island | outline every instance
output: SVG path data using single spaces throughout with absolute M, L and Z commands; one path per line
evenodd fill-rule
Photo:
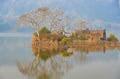
M 89 29 L 88 26 L 90 27 L 90 23 L 87 21 L 89 20 L 77 19 L 74 21 L 69 17 L 65 15 L 64 11 L 63 11 L 59 8 L 55 8 L 41 7 L 43 8 L 38 8 L 37 10 L 26 13 L 20 16 L 16 24 L 18 26 L 16 27 L 32 28 L 34 31 L 32 38 L 32 47 L 36 48 L 37 49 L 46 51 L 47 50 L 54 50 L 58 51 L 59 50 L 63 50 L 69 48 L 88 48 L 86 47 L 92 48 L 92 47 L 97 48 L 104 47 L 102 48 L 115 47 L 120 47 L 120 43 L 118 39 L 115 35 L 111 33 L 107 38 L 106 34 L 106 30 L 104 29 L 96 29 L 98 30 L 93 29 Z M 71 28 L 75 28 L 73 27 L 77 27 L 77 29 L 69 29 Z

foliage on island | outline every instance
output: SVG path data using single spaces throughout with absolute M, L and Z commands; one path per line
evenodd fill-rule
M 69 44 L 73 42 L 73 39 L 71 38 L 66 37 L 62 39 L 60 43 L 66 45 L 64 44 Z
M 45 39 L 55 41 L 53 40 L 61 41 L 63 37 L 64 39 L 65 36 L 64 35 L 56 34 L 57 33 L 52 33 L 45 27 L 41 28 L 39 31 L 40 39 Z M 34 32 L 34 37 L 35 35 L 38 39 L 39 38 L 37 32 Z
M 50 31 L 45 27 L 41 28 L 39 31 L 39 35 L 49 35 L 50 33 Z M 38 36 L 37 32 L 34 32 L 34 34 L 37 38 Z
M 89 36 L 85 34 L 80 34 L 79 36 L 78 34 L 78 39 L 82 41 L 84 40 L 88 40 Z
M 115 42 L 119 41 L 117 37 L 113 34 L 110 34 L 108 38 L 107 39 L 108 41 L 112 41 Z
M 39 31 L 40 36 L 41 35 L 46 34 L 50 34 L 50 31 L 45 27 L 44 27 L 40 30 Z

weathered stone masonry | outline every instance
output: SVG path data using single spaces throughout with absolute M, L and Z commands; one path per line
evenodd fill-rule
M 90 42 L 96 42 L 106 40 L 106 30 L 91 30 L 87 29 L 85 30 L 75 30 L 72 32 L 72 36 L 76 37 L 81 34 L 85 34 L 89 36 L 88 40 L 85 41 Z

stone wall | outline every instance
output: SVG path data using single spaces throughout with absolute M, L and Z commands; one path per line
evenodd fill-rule
M 106 31 L 104 30 L 91 30 L 89 34 L 90 38 L 87 40 L 91 42 L 96 42 L 106 40 Z
M 106 31 L 104 30 L 75 30 L 71 33 L 72 35 L 72 36 L 76 37 L 81 34 L 85 34 L 89 36 L 89 37 L 87 41 L 90 42 L 97 42 L 102 40 L 106 40 Z

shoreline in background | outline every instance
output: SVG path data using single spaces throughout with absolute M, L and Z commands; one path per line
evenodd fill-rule
M 32 33 L 23 33 L 18 32 L 14 33 L 0 33 L 0 37 L 32 37 Z

